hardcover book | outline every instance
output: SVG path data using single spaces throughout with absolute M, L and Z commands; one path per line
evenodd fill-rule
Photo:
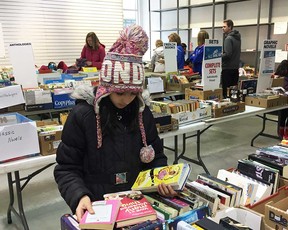
M 164 183 L 168 185 L 171 185 L 174 190 L 182 190 L 190 174 L 191 170 L 190 165 L 185 163 L 182 163 L 178 164 L 160 167 L 140 172 L 134 183 L 132 187 L 132 190 L 138 190 L 144 192 L 156 192 L 157 190 L 157 186 L 162 183 Z
M 119 209 L 121 205 L 121 204 L 120 200 L 106 200 L 102 201 L 96 201 L 92 203 L 92 207 L 95 213 L 96 214 L 90 214 L 87 210 L 84 214 L 79 224 L 80 229 L 113 229 Z
M 276 160 L 277 162 L 282 163 L 286 165 L 288 165 L 288 152 L 287 147 L 285 147 L 277 145 L 278 146 L 273 146 L 261 148 L 256 150 L 256 154 L 263 155 Z
M 237 207 L 240 205 L 240 202 L 242 194 L 242 188 L 241 188 L 226 181 L 221 180 L 218 178 L 205 173 L 202 173 L 198 175 L 197 178 L 202 180 L 210 184 L 218 187 L 225 191 L 229 192 L 235 195 L 235 199 L 234 206 Z
M 80 230 L 78 221 L 70 214 L 63 214 L 65 215 L 61 216 L 60 223 L 61 221 L 61 230 Z
M 104 197 L 105 200 L 113 199 L 117 199 L 121 201 L 121 205 L 116 219 L 116 227 L 118 228 L 131 225 L 137 224 L 145 221 L 150 220 L 152 221 L 157 219 L 157 215 L 155 210 L 153 209 L 151 205 L 143 195 L 140 191 L 124 191 L 124 192 L 105 194 Z
M 254 161 L 247 159 L 240 159 L 242 160 L 238 160 L 238 163 L 237 170 L 241 173 L 252 178 L 257 179 L 255 180 L 265 181 L 265 182 L 273 185 L 273 193 L 277 192 L 279 181 L 279 170 L 270 167 L 260 163 L 256 161 Z
M 249 154 L 248 157 L 248 159 L 250 159 L 254 161 L 256 161 L 268 166 L 279 170 L 280 174 L 281 175 L 286 178 L 288 178 L 288 165 L 286 165 L 283 163 L 281 163 L 276 160 L 263 155 L 255 154 Z

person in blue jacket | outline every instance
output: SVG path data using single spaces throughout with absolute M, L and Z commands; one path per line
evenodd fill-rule
M 168 36 L 169 42 L 176 42 L 177 44 L 177 67 L 178 69 L 182 69 L 184 68 L 185 60 L 185 53 L 181 43 L 181 39 L 179 35 L 176 33 L 172 33 Z
M 201 30 L 198 34 L 197 39 L 197 46 L 193 52 L 190 56 L 189 59 L 192 64 L 193 72 L 198 72 L 201 76 L 202 74 L 202 66 L 204 50 L 205 39 L 209 39 L 209 35 L 205 30 Z

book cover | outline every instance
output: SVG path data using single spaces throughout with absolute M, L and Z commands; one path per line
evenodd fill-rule
M 80 229 L 113 229 L 119 209 L 121 205 L 121 204 L 120 200 L 105 200 L 101 201 L 96 201 L 92 203 L 92 207 L 95 213 L 96 214 L 90 214 L 87 210 L 84 214 L 79 224 Z
M 132 190 L 138 190 L 144 192 L 156 192 L 157 190 L 157 186 L 162 183 L 164 183 L 172 186 L 174 190 L 182 190 L 190 174 L 191 169 L 189 164 L 184 163 L 180 163 L 180 164 L 171 165 L 162 167 L 155 168 L 140 172 L 134 183 L 132 187 Z
M 261 155 L 263 155 L 276 160 L 278 162 L 282 163 L 286 165 L 288 165 L 288 152 L 286 147 L 281 146 L 277 145 L 278 146 L 272 146 L 261 148 L 256 150 L 256 154 Z
M 286 165 L 283 163 L 281 163 L 276 160 L 263 155 L 255 154 L 249 154 L 248 157 L 248 159 L 250 159 L 254 161 L 256 161 L 268 166 L 279 170 L 281 176 L 288 178 L 288 165 Z
M 220 219 L 220 220 L 219 224 L 225 228 L 223 229 L 232 230 L 252 230 L 252 229 L 245 225 L 240 223 L 237 221 L 227 216 L 225 217 Z
M 195 221 L 195 225 L 199 226 L 204 229 L 209 230 L 227 230 L 224 227 L 217 223 L 212 220 L 211 220 L 207 218 L 202 218 L 204 219 L 201 219 L 196 222 Z
M 242 160 L 238 160 L 237 170 L 241 173 L 257 180 L 263 181 L 273 185 L 273 193 L 277 192 L 279 181 L 279 170 L 272 168 L 258 162 L 247 159 L 240 159 Z
M 191 192 L 184 191 L 180 193 L 179 193 L 177 197 L 178 199 L 182 200 L 187 203 L 189 203 L 189 205 L 191 209 L 195 209 L 204 206 L 209 206 L 209 201 L 205 199 L 200 196 L 198 196 L 195 194 Z
M 163 209 L 156 205 L 152 204 L 153 209 L 156 211 L 157 217 L 157 218 L 166 221 L 164 220 L 169 220 L 171 217 L 171 213 L 170 213 L 164 209 Z
M 116 227 L 118 228 L 122 227 L 136 224 L 149 220 L 155 220 L 157 219 L 157 215 L 155 210 L 153 209 L 151 205 L 140 191 L 126 191 L 122 192 L 114 193 L 104 195 L 104 199 L 107 200 L 112 199 L 116 199 L 121 201 L 121 205 L 116 219 Z

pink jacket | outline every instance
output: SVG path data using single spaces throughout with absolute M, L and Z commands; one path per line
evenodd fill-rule
M 87 60 L 92 62 L 92 67 L 97 67 L 98 70 L 100 70 L 102 66 L 102 63 L 106 54 L 105 49 L 105 45 L 101 44 L 98 49 L 99 50 L 93 50 L 88 47 L 87 46 L 87 45 L 84 46 L 81 53 L 81 58 L 86 58 Z

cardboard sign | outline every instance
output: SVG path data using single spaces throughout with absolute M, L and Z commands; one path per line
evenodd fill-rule
M 165 67 L 165 71 L 166 73 L 170 72 L 174 72 L 178 70 L 177 65 L 177 43 L 175 42 L 171 42 L 167 43 L 164 43 L 164 51 Z
M 19 114 L 15 113 L 14 112 L 14 116 L 16 116 L 17 124 L 6 123 L 6 125 L 0 127 L 0 142 L 1 148 L 0 157 L 0 161 L 3 161 L 23 156 L 32 154 L 39 153 L 39 146 L 37 130 L 36 126 L 36 122 L 33 121 Z M 6 116 L 11 116 L 11 114 L 4 114 L 0 116 L 1 120 L 4 120 Z
M 0 89 L 0 109 L 16 105 L 25 103 L 24 97 L 23 96 L 22 89 L 20 85 L 12 85 L 14 86 L 9 86 L 1 88 Z
M 220 40 L 212 39 L 206 39 L 205 42 L 203 58 L 202 69 L 202 80 L 203 90 L 214 90 L 219 88 L 221 75 L 222 67 L 222 46 Z
M 256 92 L 257 93 L 263 92 L 265 90 L 270 87 L 271 81 L 271 75 L 272 75 L 274 71 L 275 65 L 276 47 L 278 42 L 277 40 L 264 40 L 263 43 L 261 53 L 260 63 L 258 80 Z
M 29 43 L 18 43 L 10 44 L 9 47 L 9 55 L 11 63 L 13 67 L 13 74 L 15 78 L 15 82 L 19 84 L 24 88 L 33 88 L 38 87 L 37 77 L 36 72 L 32 44 L 28 42 Z

